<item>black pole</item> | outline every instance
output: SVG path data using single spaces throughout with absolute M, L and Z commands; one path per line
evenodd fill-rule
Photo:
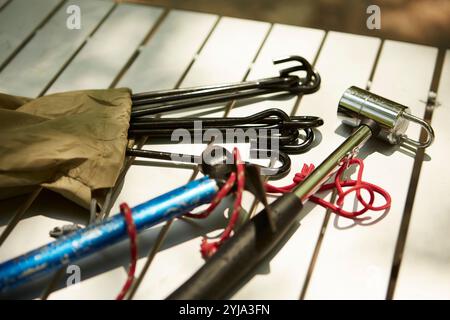
M 294 193 L 287 193 L 279 198 L 270 205 L 272 210 L 271 214 L 271 218 L 277 228 L 273 232 L 268 217 L 265 211 L 260 213 L 242 227 L 238 232 L 239 236 L 235 236 L 231 238 L 209 259 L 207 263 L 186 282 L 167 298 L 180 300 L 189 299 L 221 299 L 225 297 L 240 283 L 241 279 L 249 273 L 255 265 L 263 259 L 274 247 L 287 232 L 297 218 L 303 206 L 299 198 Z

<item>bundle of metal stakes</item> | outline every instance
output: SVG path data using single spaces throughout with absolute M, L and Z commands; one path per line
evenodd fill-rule
M 322 119 L 314 116 L 290 116 L 280 109 L 267 109 L 251 116 L 243 117 L 170 117 L 171 113 L 194 107 L 202 111 L 204 106 L 216 106 L 227 102 L 263 96 L 267 99 L 281 93 L 300 95 L 313 93 L 319 89 L 321 80 L 319 74 L 315 72 L 307 60 L 298 56 L 291 56 L 286 58 L 275 60 L 275 64 L 295 62 L 296 66 L 281 70 L 279 76 L 251 81 L 228 84 L 170 90 L 133 94 L 130 127 L 128 133 L 131 138 L 151 137 L 160 141 L 169 142 L 175 130 L 185 130 L 194 137 L 200 136 L 201 140 L 194 140 L 194 143 L 209 143 L 214 134 L 204 134 L 213 131 L 224 136 L 227 132 L 241 130 L 250 131 L 254 134 L 247 134 L 242 142 L 236 137 L 236 141 L 231 142 L 252 143 L 254 154 L 260 154 L 260 151 L 276 149 L 282 153 L 278 155 L 285 165 L 288 160 L 287 154 L 294 154 L 306 152 L 311 146 L 314 140 L 314 133 L 313 129 L 323 125 Z M 143 150 L 128 150 L 128 155 L 169 160 L 174 159 L 173 154 Z M 284 175 L 290 169 L 283 164 L 278 176 Z M 198 157 L 188 157 L 181 157 L 188 162 L 198 162 Z M 304 77 L 300 78 L 295 72 L 304 72 Z M 203 139 L 207 135 L 208 140 Z

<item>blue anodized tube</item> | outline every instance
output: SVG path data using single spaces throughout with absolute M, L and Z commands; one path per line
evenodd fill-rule
M 104 221 L 80 230 L 18 257 L 0 264 L 0 291 L 4 292 L 23 283 L 47 274 L 67 264 L 120 241 L 127 237 L 126 224 L 122 214 L 117 214 Z M 216 181 L 207 177 L 204 177 L 132 208 L 134 222 L 138 231 L 148 228 L 161 222 L 180 215 L 189 211 L 200 205 L 210 202 L 218 190 Z

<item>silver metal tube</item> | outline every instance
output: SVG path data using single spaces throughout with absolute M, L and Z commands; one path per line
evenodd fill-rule
M 410 114 L 410 109 L 406 106 L 400 104 L 360 88 L 353 86 L 345 91 L 338 104 L 338 116 L 342 121 L 345 124 L 355 127 L 359 126 L 363 121 L 372 120 L 379 126 L 378 137 L 392 144 L 399 144 L 404 143 L 417 148 L 425 148 L 431 145 L 434 139 L 434 133 L 432 128 L 428 123 L 421 119 Z M 406 132 L 410 122 L 414 122 L 424 128 L 427 133 L 427 140 L 424 142 L 413 140 L 407 137 Z

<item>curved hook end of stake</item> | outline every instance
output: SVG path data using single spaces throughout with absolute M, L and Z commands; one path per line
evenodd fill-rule
M 312 65 L 310 64 L 308 60 L 303 57 L 296 55 L 290 55 L 292 56 L 281 57 L 273 60 L 273 64 L 277 65 L 278 64 L 289 62 L 298 62 L 298 65 L 286 68 L 280 70 L 280 77 L 288 77 L 293 76 L 292 73 L 299 71 L 306 71 L 306 77 L 298 82 L 297 85 L 292 87 L 290 91 L 292 93 L 304 94 L 308 94 L 316 92 L 320 87 L 321 82 L 321 78 L 318 72 L 314 70 Z
M 234 160 L 230 152 L 226 148 L 215 145 L 209 145 L 203 152 L 201 157 L 202 161 L 200 168 L 202 173 L 211 177 L 212 178 L 224 181 L 228 178 L 229 174 L 235 170 L 235 165 Z M 258 159 L 263 158 L 267 158 L 274 162 L 279 162 L 281 166 L 275 167 L 271 165 L 267 167 L 246 162 L 245 163 L 246 166 L 254 166 L 259 168 L 261 175 L 266 176 L 270 179 L 279 179 L 287 175 L 291 168 L 291 161 L 288 155 L 281 151 L 276 151 L 268 149 L 253 149 L 250 151 L 252 156 Z

